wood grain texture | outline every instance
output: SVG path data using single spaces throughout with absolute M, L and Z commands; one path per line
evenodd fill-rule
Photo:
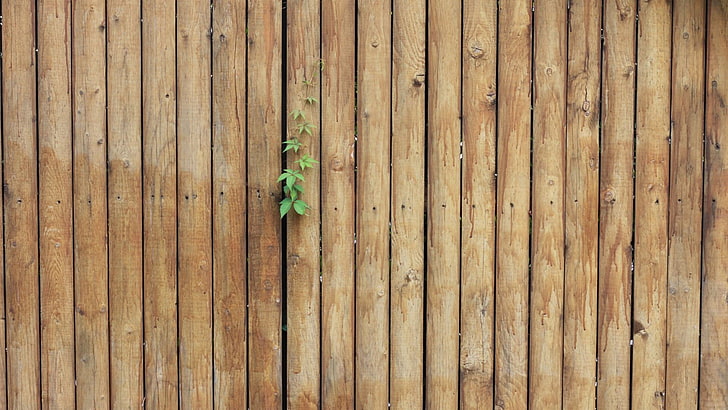
M 566 102 L 567 66 L 567 11 L 565 1 L 556 0 L 539 2 L 534 11 L 533 124 L 533 139 L 531 267 L 529 386 L 529 407 L 562 408 L 563 309 L 564 303 L 564 218 Z
M 530 213 L 531 81 L 532 14 L 530 1 L 520 0 L 500 6 L 498 19 L 499 41 L 511 46 L 498 48 L 498 100 L 505 102 L 498 111 L 497 126 L 497 167 L 496 296 L 495 385 L 495 407 L 506 408 L 527 408 L 528 368 L 529 237 Z
M 247 407 L 247 296 L 246 292 L 247 278 L 246 261 L 247 257 L 246 156 L 246 40 L 245 35 L 246 7 L 244 3 L 227 0 L 214 0 L 213 5 L 213 77 L 212 81 L 213 161 L 212 201 L 213 211 L 213 296 L 214 404 L 216 409 Z
M 633 324 L 632 328 L 633 350 L 631 401 L 634 408 L 662 408 L 664 404 L 666 351 L 665 341 L 667 310 L 666 304 L 668 239 L 667 234 L 668 202 L 669 185 L 670 79 L 671 28 L 672 17 L 670 4 L 663 2 L 640 1 L 637 40 L 637 94 L 635 158 L 635 204 L 634 241 Z
M 71 9 L 69 1 L 38 1 L 38 146 L 40 250 L 41 364 L 42 406 L 50 408 L 71 408 L 75 405 L 74 348 L 73 257 L 72 137 L 71 50 Z
M 358 2 L 357 116 L 356 175 L 356 336 L 356 406 L 363 408 L 386 408 L 388 403 L 389 361 L 389 302 L 390 298 L 389 239 L 390 197 L 391 64 L 391 0 L 363 0 Z
M 633 196 L 634 192 L 633 169 L 635 70 L 635 28 L 636 2 L 632 0 L 622 0 L 614 2 L 607 2 L 604 9 L 602 99 L 602 134 L 601 139 L 599 240 L 599 307 L 597 404 L 599 409 L 623 409 L 629 405 L 630 387 L 631 294 L 632 276 Z
M 247 141 L 248 163 L 248 270 L 249 274 L 248 287 L 249 315 L 248 327 L 249 353 L 249 407 L 265 409 L 281 408 L 285 394 L 282 390 L 282 302 L 281 275 L 282 271 L 281 250 L 282 231 L 278 208 L 278 202 L 282 196 L 280 184 L 275 182 L 281 171 L 281 139 L 284 117 L 281 92 L 282 48 L 282 3 L 259 0 L 248 0 L 248 60 L 256 63 L 248 65 L 248 84 L 255 85 L 248 88 L 248 137 Z
M 495 247 L 496 179 L 496 139 L 497 1 L 465 1 L 463 5 L 463 30 L 462 137 L 463 141 L 461 219 L 461 256 L 460 357 L 460 409 L 493 408 L 493 400 Z
M 425 151 L 425 24 L 426 4 L 421 0 L 395 2 L 393 10 L 392 101 L 391 174 L 391 271 L 390 344 L 391 348 L 390 367 L 390 405 L 395 408 L 423 408 L 424 362 L 424 251 L 425 247 L 424 226 L 425 199 L 423 194 Z
M 141 9 L 139 1 L 108 0 L 107 5 L 108 21 L 107 44 L 107 82 L 110 98 L 108 102 L 108 186 L 109 274 L 110 390 L 112 408 L 135 408 L 144 402 L 143 340 L 142 247 L 142 194 L 141 173 L 142 169 L 141 110 Z
M 39 286 L 38 225 L 37 138 L 35 27 L 36 11 L 33 2 L 6 2 L 1 7 L 3 19 L 2 40 L 2 97 L 3 113 L 2 122 L 5 262 L 4 266 L 6 367 L 5 372 L 7 409 L 41 408 L 40 377 Z
M 355 66 L 356 34 L 355 17 L 356 9 L 354 0 L 322 0 L 322 58 L 327 65 L 321 74 L 321 194 L 322 244 L 322 327 L 321 331 L 322 355 L 321 361 L 322 408 L 334 410 L 354 407 L 354 339 L 355 333 L 354 316 L 355 278 L 354 274 L 355 206 L 354 187 L 355 153 Z
M 600 59 L 595 57 L 601 55 L 601 1 L 597 0 L 571 2 L 569 10 L 567 106 L 566 172 L 566 194 L 564 206 L 565 224 L 564 339 L 563 372 L 563 407 L 568 408 L 593 408 L 595 403 L 597 324 L 598 226 L 599 194 L 599 127 L 601 102 L 600 73 Z
M 171 1 L 143 1 L 142 12 L 144 20 L 142 27 L 143 95 L 143 145 L 144 299 L 145 379 L 145 405 L 152 408 L 165 409 L 177 409 L 179 404 L 178 383 L 177 336 L 177 279 L 176 130 L 175 3 Z
M 728 278 L 724 272 L 728 263 L 728 187 L 728 158 L 725 153 L 728 146 L 728 107 L 725 102 L 728 98 L 728 44 L 725 40 L 728 36 L 728 0 L 710 0 L 708 7 L 707 37 L 705 127 L 703 220 L 702 311 L 700 379 L 700 395 L 699 402 L 701 408 L 725 408 L 728 403 L 728 342 L 725 336 L 728 332 Z
M 672 117 L 669 214 L 669 236 L 667 294 L 667 364 L 665 397 L 667 409 L 698 408 L 700 349 L 701 226 L 703 166 L 703 143 L 705 95 L 705 1 L 673 1 L 672 57 Z
M 181 409 L 200 409 L 213 408 L 212 373 L 212 278 L 211 175 L 211 41 L 211 9 L 209 3 L 193 1 L 179 1 L 177 5 L 177 141 L 178 267 L 178 293 L 180 404 Z

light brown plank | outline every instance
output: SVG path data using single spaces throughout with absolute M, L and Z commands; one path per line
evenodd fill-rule
M 248 64 L 248 84 L 253 86 L 248 87 L 248 219 L 249 279 L 248 284 L 249 316 L 248 326 L 249 338 L 249 407 L 265 409 L 281 408 L 283 402 L 281 345 L 282 341 L 281 226 L 278 208 L 281 194 L 281 187 L 276 180 L 281 171 L 281 127 L 285 115 L 282 111 L 281 90 L 282 50 L 281 3 L 259 0 L 248 0 L 248 60 L 255 63 Z
M 388 403 L 389 315 L 389 256 L 390 177 L 391 61 L 391 0 L 359 0 L 358 5 L 357 127 L 356 258 L 356 406 L 364 408 L 386 408 Z
M 391 350 L 390 369 L 390 403 L 392 408 L 423 408 L 424 362 L 424 311 L 424 212 L 425 110 L 425 66 L 426 4 L 423 0 L 398 1 L 393 6 L 392 104 L 391 177 L 391 272 L 390 341 Z
M 40 361 L 38 251 L 37 175 L 36 106 L 35 6 L 32 2 L 7 2 L 2 2 L 2 49 L 3 165 L 5 263 L 4 267 L 5 303 L 6 361 L 7 409 L 40 408 L 41 403 L 40 378 Z
M 639 1 L 638 50 L 635 175 L 635 215 L 634 275 L 633 294 L 634 302 L 632 334 L 633 350 L 631 398 L 633 408 L 662 408 L 664 403 L 665 377 L 665 358 L 667 263 L 667 238 L 670 111 L 671 6 L 665 2 L 643 1 Z
M 597 0 L 571 2 L 569 10 L 567 125 L 567 137 L 566 141 L 567 159 L 565 211 L 565 273 L 564 298 L 563 407 L 568 408 L 594 408 L 595 402 L 597 323 L 597 308 L 598 198 L 600 94 L 600 59 L 594 56 L 601 55 L 601 1 Z
M 214 404 L 217 409 L 229 409 L 237 406 L 246 407 L 247 383 L 247 338 L 246 323 L 247 317 L 246 272 L 247 242 L 245 173 L 246 167 L 246 126 L 245 121 L 246 79 L 246 44 L 245 33 L 246 7 L 244 3 L 226 0 L 216 0 L 213 4 L 213 83 L 212 87 L 213 121 L 213 279 L 214 326 L 213 330 L 214 352 Z
M 725 270 L 728 262 L 728 159 L 726 155 L 728 128 L 728 107 L 725 102 L 728 98 L 728 44 L 725 40 L 728 36 L 728 0 L 710 0 L 708 7 L 707 37 L 705 127 L 705 144 L 703 221 L 702 312 L 700 379 L 700 408 L 725 408 L 728 404 L 728 340 L 726 336 L 728 332 L 728 277 Z
M 531 408 L 562 408 L 562 376 L 564 281 L 564 219 L 566 98 L 567 56 L 567 15 L 566 2 L 559 0 L 538 2 L 534 11 L 534 76 L 532 201 L 531 274 L 529 386 L 529 402 Z
M 177 313 L 177 243 L 176 218 L 177 214 L 176 197 L 176 88 L 175 57 L 175 3 L 171 1 L 144 1 L 142 5 L 143 102 L 143 140 L 144 284 L 145 394 L 145 405 L 150 408 L 165 409 L 178 409 Z
M 138 408 L 144 401 L 142 286 L 142 190 L 141 181 L 142 160 L 141 119 L 141 41 L 140 2 L 133 0 L 109 0 L 107 4 L 108 21 L 107 46 L 108 77 L 107 81 L 110 98 L 108 102 L 108 167 L 109 288 L 110 294 L 109 307 L 111 407 L 116 408 Z
M 99 0 L 83 0 L 75 3 L 73 10 L 73 68 L 72 73 L 74 112 L 74 161 L 73 168 L 74 204 L 75 299 L 77 406 L 81 408 L 97 408 L 109 406 L 109 388 L 108 279 L 106 225 L 107 221 L 106 182 L 106 62 L 105 3 Z
M 499 42 L 510 47 L 498 47 L 498 100 L 504 102 L 498 110 L 497 175 L 496 287 L 495 384 L 495 405 L 504 408 L 527 408 L 528 337 L 529 263 L 530 153 L 531 123 L 530 119 L 531 101 L 531 31 L 532 17 L 530 1 L 521 0 L 508 3 L 508 7 L 501 6 L 498 20 Z
M 701 227 L 704 111 L 705 51 L 705 2 L 680 0 L 673 2 L 672 57 L 672 119 L 669 214 L 669 251 L 667 289 L 667 339 L 666 407 L 670 409 L 682 409 L 697 408 L 698 402 L 700 333 Z
M 493 408 L 494 318 L 496 178 L 496 132 L 497 10 L 497 1 L 465 1 L 463 5 L 463 78 L 462 90 L 463 118 L 463 148 L 462 215 L 461 286 L 460 409 Z
M 321 364 L 322 390 L 322 408 L 334 410 L 354 407 L 354 276 L 354 219 L 355 215 L 354 200 L 355 88 L 355 0 L 322 0 L 322 57 L 326 66 L 321 75 L 322 94 L 321 99 L 321 205 L 322 231 L 322 360 Z
M 632 0 L 623 0 L 615 2 L 606 2 L 604 12 L 603 74 L 602 81 L 603 92 L 600 179 L 600 208 L 599 225 L 600 229 L 599 280 L 599 321 L 597 405 L 599 409 L 623 409 L 629 405 L 630 381 L 631 302 L 633 209 L 633 169 L 635 64 L 635 30 L 636 2 Z
M 71 51 L 71 4 L 64 1 L 40 1 L 38 5 L 38 99 L 39 191 L 41 318 L 41 363 L 42 405 L 49 408 L 73 408 L 75 404 L 74 361 L 73 255 L 72 138 Z

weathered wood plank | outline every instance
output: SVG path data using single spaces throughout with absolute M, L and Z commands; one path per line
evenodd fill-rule
M 213 82 L 212 86 L 213 122 L 213 290 L 214 321 L 213 325 L 214 357 L 214 404 L 217 409 L 247 407 L 246 399 L 247 391 L 247 301 L 246 288 L 247 278 L 246 263 L 247 255 L 246 186 L 246 125 L 245 121 L 246 81 L 246 40 L 245 35 L 246 7 L 244 3 L 228 0 L 214 0 L 213 5 Z
M 498 41 L 510 47 L 498 47 L 498 100 L 504 102 L 498 111 L 497 174 L 496 288 L 495 383 L 495 405 L 505 408 L 527 408 L 527 394 L 528 360 L 529 242 L 531 117 L 531 45 L 532 3 L 527 0 L 519 0 L 499 9 Z
M 5 303 L 4 307 L 6 355 L 5 379 L 8 409 L 39 408 L 41 404 L 39 311 L 38 208 L 36 117 L 36 81 L 35 28 L 36 10 L 33 2 L 6 2 L 2 2 L 2 45 L 3 167 L 5 263 L 4 268 Z
M 40 255 L 41 319 L 41 366 L 42 406 L 49 408 L 73 408 L 75 404 L 74 360 L 73 251 L 72 140 L 71 48 L 71 5 L 67 1 L 38 1 L 38 127 Z
M 425 66 L 426 4 L 423 0 L 398 1 L 393 8 L 392 102 L 391 179 L 391 270 L 390 343 L 391 348 L 390 369 L 390 405 L 395 408 L 423 408 L 424 362 L 424 251 L 425 247 L 424 226 L 424 210 L 425 112 Z

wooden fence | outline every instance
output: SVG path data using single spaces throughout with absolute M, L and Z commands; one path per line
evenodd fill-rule
M 2 277 L 0 297 L 0 408 L 305 409 L 416 409 L 515 409 L 728 408 L 728 0 L 255 0 L 2 0 Z M 321 162 L 303 172 L 307 216 L 278 214 L 284 185 L 276 180 L 284 168 L 297 169 L 304 153 Z M 282 154 L 284 140 L 301 148 Z

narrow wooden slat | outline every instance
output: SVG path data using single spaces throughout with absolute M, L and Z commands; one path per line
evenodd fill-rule
M 3 246 L 0 246 L 0 257 L 2 257 L 3 267 L 0 276 L 2 280 L 0 284 L 0 301 L 3 307 L 0 317 L 0 346 L 1 352 L 6 352 L 6 327 L 5 292 L 6 272 L 4 262 L 4 243 L 4 224 L 2 228 L 3 238 Z M 0 404 L 7 406 L 7 367 L 6 354 L 0 354 Z M 0 158 L 4 158 L 3 154 L 4 126 L 0 123 L 0 150 Z M 2 91 L 5 86 L 0 80 L 0 120 L 3 114 Z M 4 222 L 5 208 L 5 194 L 0 199 L 0 209 Z M 0 61 L 0 75 L 3 70 Z M 0 34 L 0 43 L 2 43 L 1 32 Z M 2 11 L 2 6 L 0 3 L 0 11 Z
M 213 290 L 214 322 L 213 326 L 214 356 L 214 404 L 217 409 L 247 407 L 246 401 L 247 389 L 247 338 L 246 323 L 247 317 L 246 272 L 247 244 L 245 172 L 246 166 L 246 125 L 245 121 L 246 77 L 246 41 L 245 36 L 246 8 L 244 3 L 227 0 L 215 0 L 213 12 L 213 177 L 213 243 L 214 277 Z
M 634 304 L 632 333 L 633 349 L 631 400 L 633 408 L 663 408 L 665 381 L 666 290 L 667 284 L 667 239 L 670 107 L 671 6 L 665 2 L 639 1 L 638 50 L 635 175 L 635 220 L 634 279 L 633 290 Z
M 463 3 L 463 82 L 462 87 L 463 123 L 463 154 L 462 209 L 461 292 L 460 409 L 493 408 L 494 321 L 496 174 L 496 116 L 497 2 L 492 0 L 484 2 L 469 0 Z
M 529 265 L 529 241 L 531 104 L 531 1 L 521 0 L 508 3 L 508 7 L 501 7 L 498 20 L 499 42 L 509 47 L 498 47 L 498 100 L 504 102 L 498 110 L 497 175 L 496 288 L 495 318 L 496 322 L 495 349 L 495 405 L 504 408 L 527 408 Z
M 423 408 L 424 302 L 424 217 L 425 105 L 425 64 L 426 4 L 423 0 L 398 1 L 393 8 L 392 110 L 391 170 L 391 271 L 390 344 L 391 348 L 390 371 L 390 403 L 393 408 Z
M 594 408 L 595 402 L 597 325 L 598 217 L 599 128 L 600 110 L 600 59 L 594 56 L 601 55 L 601 0 L 570 2 L 569 14 L 568 57 L 566 166 L 565 229 L 564 337 L 563 374 L 563 408 Z
M 629 405 L 630 371 L 632 248 L 633 216 L 633 168 L 635 68 L 635 22 L 636 2 L 632 0 L 605 3 L 604 16 L 603 75 L 602 79 L 603 93 L 600 180 L 600 208 L 599 225 L 600 229 L 599 280 L 599 321 L 597 406 L 601 409 L 624 409 Z
M 531 408 L 562 408 L 563 308 L 564 302 L 564 217 L 566 97 L 567 60 L 567 15 L 566 2 L 559 0 L 537 2 L 534 12 L 534 75 L 532 205 L 532 223 L 531 252 L 532 266 L 531 279 L 529 386 L 529 402 Z
M 701 224 L 703 165 L 703 142 L 705 95 L 705 1 L 673 1 L 672 58 L 672 120 L 669 211 L 669 251 L 667 289 L 667 367 L 665 395 L 666 407 L 670 409 L 684 409 L 697 408 L 698 399 L 700 348 Z
M 75 404 L 74 365 L 73 256 L 72 137 L 71 48 L 71 4 L 61 0 L 38 2 L 38 99 L 39 191 L 41 318 L 41 361 L 42 405 L 48 408 L 73 408 Z
M 282 323 L 281 254 L 281 225 L 278 208 L 282 189 L 276 180 L 281 171 L 281 127 L 285 117 L 282 111 L 281 90 L 282 50 L 281 3 L 261 0 L 249 0 L 247 32 L 248 44 L 248 95 L 248 165 L 248 265 L 249 279 L 248 284 L 249 316 L 248 324 L 249 340 L 249 407 L 265 409 L 281 408 L 283 400 L 281 342 Z
M 143 107 L 143 134 L 144 292 L 145 386 L 145 405 L 150 408 L 167 409 L 178 409 L 177 325 L 177 266 L 176 219 L 177 215 L 176 196 L 176 94 L 175 51 L 175 3 L 171 1 L 142 1 L 142 15 Z
M 322 94 L 321 99 L 321 201 L 322 235 L 322 360 L 321 365 L 322 409 L 335 410 L 354 407 L 354 257 L 354 195 L 355 93 L 355 0 L 322 0 L 322 58 L 326 66 L 321 75 Z
M 728 341 L 725 336 L 728 332 L 728 277 L 725 273 L 728 263 L 728 162 L 726 137 L 728 133 L 728 66 L 728 44 L 725 40 L 728 36 L 728 0 L 710 0 L 708 4 L 706 78 L 705 144 L 703 222 L 702 309 L 700 380 L 700 408 L 725 408 L 728 404 L 728 379 L 726 373 L 728 366 Z M 691 129 L 696 134 L 700 131 Z M 688 35 L 693 36 L 690 29 Z
M 142 209 L 141 174 L 142 167 L 141 112 L 141 41 L 140 2 L 136 0 L 108 0 L 107 7 L 108 18 L 107 49 L 108 76 L 107 81 L 109 95 L 114 97 L 108 100 L 108 172 L 109 282 L 110 301 L 109 306 L 111 407 L 116 408 L 138 408 L 144 399 L 142 288 Z
M 36 103 L 35 8 L 33 2 L 14 2 L 4 1 L 2 5 L 2 45 L 3 165 L 5 263 L 4 267 L 5 303 L 6 363 L 7 401 L 7 409 L 40 408 L 41 403 L 40 378 L 40 361 L 38 251 L 38 209 L 36 118 Z
M 356 406 L 364 408 L 386 408 L 388 403 L 389 315 L 389 238 L 390 194 L 391 44 L 391 0 L 359 0 L 358 5 L 357 115 L 357 136 L 356 267 Z
M 107 222 L 106 183 L 106 63 L 105 3 L 100 0 L 83 0 L 75 3 L 73 9 L 73 64 L 72 74 L 74 109 L 73 174 L 74 203 L 75 299 L 77 406 L 81 408 L 97 408 L 109 406 L 108 279 L 106 227 Z

